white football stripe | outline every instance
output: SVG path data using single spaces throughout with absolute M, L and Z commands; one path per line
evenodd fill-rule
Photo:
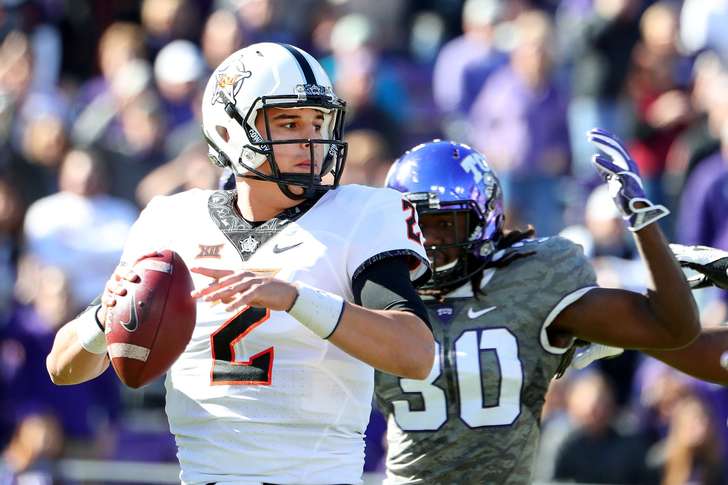
M 115 358 L 120 357 L 125 358 L 129 358 L 146 362 L 150 353 L 150 349 L 136 345 L 120 343 L 113 343 L 108 346 L 108 353 L 111 358 Z
M 151 259 L 147 260 L 142 260 L 140 263 L 143 269 L 148 270 L 156 271 L 166 273 L 171 273 L 172 268 L 170 264 L 162 261 L 154 260 Z

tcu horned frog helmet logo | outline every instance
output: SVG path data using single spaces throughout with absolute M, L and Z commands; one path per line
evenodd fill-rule
M 240 90 L 245 79 L 250 78 L 253 72 L 246 70 L 241 57 L 232 63 L 222 71 L 216 74 L 216 79 L 215 90 L 212 99 L 212 104 L 220 103 L 224 104 L 228 102 L 236 103 L 236 97 Z

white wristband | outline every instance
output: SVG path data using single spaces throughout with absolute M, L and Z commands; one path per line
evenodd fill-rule
M 320 337 L 326 339 L 331 336 L 337 327 L 343 312 L 344 301 L 342 297 L 301 283 L 297 283 L 298 295 L 293 305 L 287 312 Z
M 75 328 L 79 343 L 87 351 L 94 354 L 105 354 L 107 351 L 107 345 L 104 332 L 97 322 L 97 315 L 100 305 L 96 305 L 88 308 L 75 319 Z

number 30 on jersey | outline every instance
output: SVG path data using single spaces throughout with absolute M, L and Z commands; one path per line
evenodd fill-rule
M 460 335 L 454 343 L 450 356 L 452 369 L 456 376 L 459 396 L 459 418 L 471 428 L 512 425 L 520 414 L 520 399 L 523 382 L 523 368 L 518 356 L 518 344 L 515 336 L 506 328 L 470 329 Z M 404 400 L 393 401 L 394 417 L 399 427 L 406 431 L 433 431 L 439 429 L 447 420 L 447 398 L 445 392 L 433 383 L 441 376 L 444 364 L 437 358 L 430 374 L 425 380 L 400 379 L 400 386 L 405 393 L 419 393 L 424 403 L 424 409 L 413 411 L 408 401 Z M 500 380 L 496 382 L 484 382 L 480 366 L 480 353 L 485 351 L 494 353 L 500 368 Z M 497 406 L 484 406 L 484 386 L 497 386 Z M 439 343 L 436 343 L 436 355 L 441 355 Z

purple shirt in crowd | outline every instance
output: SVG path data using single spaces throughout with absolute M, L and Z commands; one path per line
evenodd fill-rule
M 485 57 L 491 52 L 490 46 L 483 42 L 474 40 L 465 36 L 460 36 L 445 44 L 440 51 L 434 67 L 433 80 L 433 93 L 436 104 L 442 112 L 447 113 L 455 111 L 460 107 L 463 96 L 463 79 L 466 68 Z
M 682 193 L 676 231 L 678 242 L 690 245 L 694 244 L 713 245 L 722 249 L 728 249 L 724 244 L 728 244 L 728 162 L 718 153 L 700 162 L 688 178 Z
M 536 92 L 522 80 L 510 66 L 506 65 L 490 76 L 472 108 L 470 142 L 484 153 L 497 170 L 530 175 L 562 175 L 568 171 L 570 149 L 566 113 L 568 97 L 565 89 L 552 80 Z M 552 160 L 557 157 L 567 162 L 557 168 Z

